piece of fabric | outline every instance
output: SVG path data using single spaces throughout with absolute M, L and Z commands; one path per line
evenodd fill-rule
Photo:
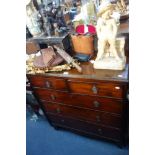
M 88 33 L 92 34 L 96 34 L 96 28 L 92 25 L 79 25 L 77 26 L 75 32 L 76 30 L 76 33 L 80 34 L 84 34 Z

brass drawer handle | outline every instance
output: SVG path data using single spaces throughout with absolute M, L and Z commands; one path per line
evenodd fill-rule
M 98 131 L 101 135 L 102 132 L 102 129 L 99 128 Z
M 59 108 L 57 108 L 56 111 L 58 113 L 60 113 L 61 112 Z
M 51 95 L 51 99 L 54 100 L 57 98 L 53 95 Z
M 66 121 L 62 119 L 61 122 L 64 123 Z
M 98 93 L 98 90 L 95 85 L 92 87 L 92 90 L 95 95 L 96 94 Z
M 45 87 L 50 88 L 50 82 L 49 81 L 45 81 Z
M 98 101 L 94 101 L 94 107 L 97 108 L 101 105 L 100 104 Z
M 101 121 L 100 116 L 96 116 L 96 121 L 99 122 Z

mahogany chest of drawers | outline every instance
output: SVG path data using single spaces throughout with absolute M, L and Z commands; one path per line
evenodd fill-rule
M 27 74 L 27 78 L 28 78 L 35 96 L 38 100 L 49 122 L 56 128 L 61 127 L 78 133 L 96 138 L 105 139 L 113 141 L 121 145 L 123 144 L 124 137 L 126 130 L 128 126 L 128 101 L 127 97 L 128 89 L 128 64 L 125 69 L 126 70 L 121 71 L 103 70 L 94 70 L 92 64 L 88 63 L 83 63 L 81 66 L 84 72 L 79 73 L 74 69 L 66 73 L 56 73 L 34 74 Z

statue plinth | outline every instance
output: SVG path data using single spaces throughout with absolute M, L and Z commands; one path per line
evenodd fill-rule
M 123 70 L 125 68 L 126 62 L 126 58 L 118 60 L 114 58 L 110 57 L 112 58 L 109 57 L 108 58 L 104 58 L 101 60 L 95 61 L 94 64 L 94 68 L 97 69 L 103 69 L 118 70 Z
M 104 53 L 102 58 L 98 60 L 95 60 L 94 64 L 94 68 L 97 69 L 104 69 L 119 70 L 123 70 L 125 68 L 126 62 L 126 58 L 124 52 L 125 38 L 123 37 L 119 37 L 121 38 L 116 38 L 116 49 L 120 59 L 116 59 L 116 57 L 112 56 L 114 55 L 109 56 L 108 52 L 105 51 L 105 53 Z M 108 51 L 108 49 L 106 50 Z

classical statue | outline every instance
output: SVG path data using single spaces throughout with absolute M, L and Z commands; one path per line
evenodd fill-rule
M 118 18 L 115 18 L 114 15 L 115 5 L 114 5 L 110 3 L 103 8 L 102 7 L 98 13 L 98 17 L 96 29 L 97 33 L 98 41 L 98 51 L 96 59 L 94 64 L 94 68 L 101 69 L 122 69 L 124 68 L 125 58 L 123 48 L 122 48 L 120 52 L 120 48 L 118 44 L 121 44 L 121 42 L 117 40 L 117 34 L 118 30 L 119 22 Z

